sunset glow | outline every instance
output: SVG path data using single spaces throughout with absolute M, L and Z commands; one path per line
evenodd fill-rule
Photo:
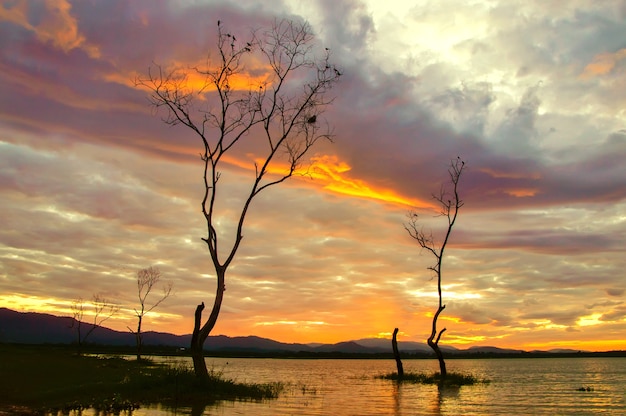
M 343 75 L 311 126 L 329 129 L 332 140 L 320 140 L 288 181 L 263 191 L 252 201 L 244 224 L 242 244 L 227 272 L 224 302 L 213 335 L 254 335 L 284 342 L 338 342 L 368 338 L 390 338 L 395 327 L 400 341 L 426 342 L 438 304 L 437 282 L 431 270 L 435 258 L 412 239 L 404 227 L 409 210 L 418 213 L 419 225 L 439 245 L 448 224 L 435 199 L 449 179 L 450 161 L 460 157 L 468 164 L 458 188 L 463 203 L 444 255 L 440 326 L 447 327 L 440 344 L 465 348 L 488 345 L 527 350 L 564 348 L 596 351 L 626 348 L 626 127 L 624 123 L 626 50 L 614 34 L 626 32 L 622 3 L 579 0 L 565 7 L 516 0 L 488 2 L 413 1 L 394 4 L 365 0 L 334 8 L 323 2 L 226 2 L 101 2 L 20 0 L 0 3 L 0 201 L 3 223 L 0 233 L 0 307 L 72 317 L 72 302 L 101 294 L 121 308 L 105 325 L 123 332 L 136 321 L 135 271 L 154 264 L 173 285 L 173 296 L 145 317 L 145 329 L 182 334 L 192 333 L 194 308 L 201 302 L 212 305 L 216 277 L 204 240 L 208 231 L 202 212 L 203 183 L 202 142 L 185 126 L 164 124 L 165 110 L 150 107 L 148 90 L 136 83 L 155 68 L 204 69 L 216 58 L 217 22 L 243 46 L 251 28 L 262 29 L 282 17 L 307 20 L 316 34 L 314 56 L 327 54 Z M 232 247 L 240 213 L 266 149 L 262 128 L 246 135 L 221 160 L 216 220 L 221 253 Z M 257 55 L 244 60 L 245 69 L 228 85 L 233 92 L 273 88 L 263 60 Z M 203 75 L 193 70 L 180 82 L 189 89 L 200 115 L 220 103 Z M 277 153 L 264 181 L 278 177 L 289 170 L 284 153 Z M 295 92 L 306 88 L 306 76 L 300 75 L 288 85 Z M 216 137 L 209 118 L 205 132 L 210 141 Z

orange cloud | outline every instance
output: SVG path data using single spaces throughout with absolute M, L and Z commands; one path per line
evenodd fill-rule
M 91 57 L 96 58 L 100 56 L 99 49 L 95 46 L 87 44 L 84 36 L 79 33 L 76 19 L 71 14 L 71 6 L 67 0 L 45 0 L 43 3 L 47 12 L 38 23 L 35 27 L 28 19 L 30 3 L 24 0 L 13 2 L 11 5 L 4 3 L 0 8 L 0 19 L 12 22 L 34 32 L 41 42 L 50 42 L 56 47 L 66 52 L 78 48 L 82 49 L 88 53 Z
M 350 178 L 348 174 L 351 168 L 347 163 L 338 160 L 336 156 L 323 155 L 312 158 L 313 162 L 313 167 L 309 171 L 310 176 L 324 183 L 324 188 L 332 192 L 347 195 L 382 201 L 411 207 L 432 208 L 436 207 L 430 201 L 426 201 L 413 198 L 408 198 L 398 193 L 393 190 L 374 187 L 361 180 Z
M 614 53 L 604 53 L 595 56 L 592 62 L 587 65 L 582 73 L 581 78 L 585 79 L 597 76 L 605 75 L 611 72 L 620 61 L 626 59 L 626 47 Z
M 520 179 L 541 179 L 541 174 L 536 172 L 526 173 L 528 172 L 500 172 L 493 169 L 487 168 L 481 168 L 480 171 L 489 175 L 494 178 Z
M 541 178 L 541 174 L 536 172 L 501 172 L 488 168 L 484 168 L 479 170 L 494 178 L 503 179 L 528 179 L 537 180 Z M 541 191 L 537 188 L 509 188 L 511 189 L 498 190 L 515 197 L 529 197 L 534 196 Z
M 529 197 L 534 196 L 540 191 L 537 189 L 524 188 L 521 188 L 517 189 L 511 189 L 504 191 L 508 194 L 515 197 Z
M 334 193 L 376 200 L 399 205 L 423 208 L 437 208 L 430 200 L 426 201 L 415 198 L 408 198 L 392 190 L 374 187 L 359 179 L 350 178 L 348 173 L 352 169 L 346 162 L 340 161 L 336 155 L 323 155 L 311 157 L 311 164 L 296 171 L 295 176 L 301 176 L 315 179 L 314 184 L 320 185 L 325 189 Z M 249 170 L 252 166 L 249 161 L 236 159 L 231 156 L 222 158 L 225 162 L 243 169 Z M 268 170 L 269 174 L 282 175 L 288 171 L 288 164 L 275 164 L 270 166 Z M 263 160 L 257 158 L 254 163 L 262 164 Z
M 211 79 L 206 75 L 206 72 L 215 70 L 215 68 L 206 69 L 203 65 L 199 65 L 177 62 L 171 62 L 168 66 L 163 68 L 164 72 L 172 74 L 173 78 L 170 86 L 184 92 L 192 92 L 197 98 L 203 99 L 203 94 L 217 90 Z M 253 68 L 249 71 L 233 74 L 229 77 L 228 84 L 231 90 L 237 90 L 244 91 L 258 89 L 262 84 L 263 88 L 268 88 L 272 85 L 269 83 L 270 77 L 269 71 L 263 71 L 258 68 Z M 112 73 L 108 74 L 103 78 L 107 81 L 135 88 L 146 89 L 146 87 L 136 85 L 135 80 L 141 78 L 145 78 L 147 75 L 134 71 L 126 73 Z M 205 72 L 198 72 L 195 68 Z

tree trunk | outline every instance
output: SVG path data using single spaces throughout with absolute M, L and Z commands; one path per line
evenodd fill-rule
M 205 306 L 203 301 L 201 304 L 197 306 L 195 313 L 194 328 L 191 341 L 191 352 L 194 368 L 195 375 L 200 378 L 208 378 L 208 372 L 204 358 L 203 345 L 204 340 L 200 341 L 200 331 L 202 315 L 202 312 Z
M 137 331 L 135 334 L 136 337 L 137 353 L 136 357 L 137 361 L 141 360 L 142 340 L 141 331 L 142 319 L 142 315 L 138 315 L 138 322 Z
M 392 345 L 394 357 L 396 362 L 398 375 L 399 379 L 402 379 L 404 375 L 403 366 L 400 356 L 397 344 L 397 338 L 398 328 L 395 328 L 393 334 L 392 341 Z
M 446 366 L 442 352 L 438 346 L 438 343 L 433 343 L 429 342 L 429 344 L 434 351 L 436 355 L 439 362 L 441 378 L 445 378 L 447 374 Z
M 201 328 L 202 314 L 204 307 L 204 302 L 197 306 L 195 313 L 194 330 L 192 334 L 191 347 L 191 351 L 194 367 L 194 373 L 198 378 L 208 379 L 208 372 L 204 358 L 204 343 L 215 325 L 218 317 L 222 302 L 225 289 L 225 268 L 221 267 L 217 271 L 217 284 L 215 301 L 210 315 L 206 323 Z
M 437 319 L 441 312 L 445 309 L 445 305 L 440 305 L 433 319 L 432 328 L 431 334 L 427 341 L 428 344 L 435 353 L 439 362 L 440 370 L 440 374 L 442 379 L 446 377 L 447 373 L 446 367 L 444 359 L 443 354 L 438 345 L 440 339 L 442 334 L 446 331 L 446 328 L 442 329 L 437 335 Z M 437 336 L 435 341 L 435 335 Z
M 82 321 L 78 320 L 77 333 L 78 337 L 77 342 L 77 354 L 80 356 L 82 353 L 81 346 L 82 348 L 82 343 L 81 326 L 81 322 Z
M 205 363 L 203 347 L 202 345 L 192 344 L 191 348 L 191 352 L 194 368 L 194 372 L 196 376 L 201 379 L 208 379 L 208 370 Z

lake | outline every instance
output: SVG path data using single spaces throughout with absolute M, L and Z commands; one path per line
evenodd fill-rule
M 399 385 L 392 381 L 376 379 L 375 376 L 396 371 L 394 360 L 286 359 L 206 358 L 209 368 L 223 372 L 225 377 L 244 382 L 284 382 L 290 385 L 277 400 L 258 402 L 224 402 L 201 409 L 181 408 L 176 409 L 142 408 L 133 412 L 133 416 L 145 415 L 162 416 L 197 414 L 212 415 L 485 415 L 626 415 L 626 358 L 540 358 L 500 359 L 451 359 L 446 361 L 449 372 L 469 373 L 480 378 L 487 378 L 491 383 L 439 390 L 437 386 L 405 383 Z M 405 371 L 432 373 L 439 370 L 437 360 L 403 360 Z M 578 391 L 582 386 L 592 391 Z

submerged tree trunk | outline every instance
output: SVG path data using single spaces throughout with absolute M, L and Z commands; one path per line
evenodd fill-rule
M 429 344 L 434 351 L 436 355 L 439 362 L 441 378 L 445 378 L 447 375 L 446 365 L 444 359 L 443 354 L 441 350 L 438 345 L 439 344 L 429 342 Z
M 440 339 L 442 335 L 446 330 L 444 327 L 437 335 L 437 319 L 441 312 L 445 309 L 445 305 L 441 305 L 441 302 L 439 307 L 433 319 L 432 325 L 432 329 L 431 334 L 427 341 L 428 345 L 433 349 L 439 362 L 440 370 L 440 374 L 442 379 L 446 377 L 447 373 L 446 366 L 442 352 L 438 345 Z
M 393 352 L 397 367 L 398 376 L 400 379 L 404 377 L 403 365 L 400 356 L 397 344 L 397 334 L 399 329 L 395 327 L 393 334 L 392 340 L 392 344 Z

